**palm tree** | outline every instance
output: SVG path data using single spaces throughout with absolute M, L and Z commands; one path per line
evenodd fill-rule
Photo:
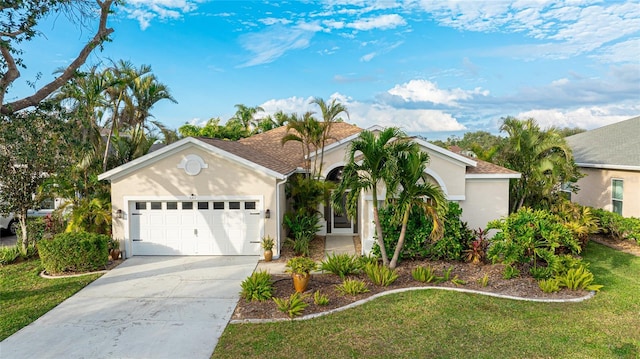
M 536 204 L 543 200 L 548 200 L 555 186 L 563 182 L 567 182 L 578 175 L 573 159 L 571 150 L 564 139 L 552 128 L 542 131 L 534 119 L 520 120 L 512 117 L 508 117 L 503 120 L 500 130 L 505 131 L 508 135 L 506 142 L 499 151 L 499 164 L 521 173 L 521 178 L 511 182 L 510 195 L 512 203 L 511 211 L 515 212 L 525 204 Z
M 345 106 L 339 103 L 337 103 L 335 97 L 328 105 L 322 98 L 316 97 L 310 102 L 318 105 L 320 107 L 323 120 L 321 137 L 316 150 L 320 149 L 320 159 L 319 168 L 314 168 L 319 179 L 322 174 L 324 151 L 325 144 L 329 137 L 332 123 L 337 122 L 342 122 L 342 118 L 338 117 L 342 112 L 349 116 L 348 112 Z
M 287 132 L 281 141 L 282 145 L 290 141 L 296 141 L 301 143 L 303 151 L 303 155 L 306 161 L 305 169 L 311 174 L 311 163 L 310 156 L 312 147 L 318 148 L 319 143 L 323 132 L 322 130 L 322 126 L 313 116 L 313 112 L 306 112 L 301 119 L 296 113 L 291 115 L 286 128 Z
M 384 265 L 389 265 L 389 261 L 384 244 L 384 239 L 378 211 L 378 185 L 382 182 L 389 188 L 393 188 L 394 180 L 398 170 L 397 158 L 411 150 L 412 145 L 405 133 L 397 128 L 386 128 L 377 135 L 372 132 L 366 130 L 360 133 L 359 137 L 352 142 L 347 155 L 348 159 L 343 171 L 342 179 L 332 196 L 332 204 L 337 213 L 346 210 L 348 216 L 353 219 L 356 217 L 359 196 L 362 191 L 371 191 L 374 221 L 376 228 L 377 240 Z M 346 208 L 342 209 L 342 197 L 346 192 Z
M 394 182 L 389 185 L 397 191 L 397 197 L 393 201 L 398 207 L 395 212 L 397 216 L 396 220 L 401 222 L 402 227 L 394 253 L 389 265 L 391 269 L 396 267 L 399 259 L 400 253 L 404 244 L 409 217 L 412 210 L 416 209 L 422 212 L 433 220 L 433 227 L 430 237 L 434 240 L 439 239 L 443 233 L 443 228 L 441 215 L 445 209 L 446 200 L 441 188 L 426 181 L 424 172 L 429 161 L 429 155 L 425 152 L 420 151 L 418 146 L 413 143 L 410 151 L 405 154 L 398 157 L 397 175 Z
M 243 104 L 236 104 L 237 111 L 232 118 L 240 121 L 244 127 L 247 132 L 250 132 L 250 127 L 254 124 L 255 120 L 255 115 L 259 112 L 264 112 L 263 108 L 259 106 L 252 107 L 248 107 Z

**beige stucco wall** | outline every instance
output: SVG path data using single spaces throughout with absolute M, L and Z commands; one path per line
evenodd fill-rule
M 440 154 L 427 149 L 426 150 L 430 157 L 430 161 L 427 167 L 427 173 L 438 182 L 449 199 L 457 199 L 461 198 L 465 195 L 466 187 L 465 182 L 466 166 L 462 163 L 446 157 Z
M 461 219 L 467 223 L 470 229 L 486 228 L 488 222 L 508 215 L 509 211 L 509 179 L 467 179 L 466 194 L 465 200 L 458 202 L 463 211 Z
M 257 169 L 253 169 L 217 155 L 209 153 L 194 145 L 189 145 L 177 152 L 125 176 L 112 180 L 111 193 L 113 211 L 122 210 L 125 214 L 124 219 L 113 219 L 113 238 L 123 239 L 127 242 L 129 238 L 127 231 L 128 210 L 127 201 L 131 199 L 157 197 L 163 200 L 175 199 L 180 200 L 221 198 L 239 196 L 259 196 L 263 202 L 262 212 L 269 208 L 272 217 L 264 220 L 264 234 L 277 238 L 278 217 L 276 211 L 276 179 Z M 184 157 L 191 154 L 200 156 L 209 167 L 202 169 L 198 175 L 193 176 L 186 174 L 185 170 L 177 167 Z M 285 192 L 281 185 L 282 198 Z M 279 251 L 273 255 L 280 255 Z
M 578 193 L 571 195 L 571 200 L 579 204 L 612 211 L 612 179 L 623 179 L 623 216 L 628 217 L 636 217 L 640 218 L 640 172 L 636 171 L 630 171 L 612 170 L 589 168 L 581 168 L 580 171 L 586 175 L 577 182 L 580 189 Z

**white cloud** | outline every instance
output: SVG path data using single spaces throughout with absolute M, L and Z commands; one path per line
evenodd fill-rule
M 382 103 L 367 103 L 356 101 L 349 97 L 335 92 L 327 101 L 336 100 L 347 107 L 350 119 L 345 120 L 362 128 L 367 128 L 374 125 L 399 127 L 408 132 L 453 131 L 466 130 L 465 126 L 460 123 L 450 114 L 437 110 L 413 109 L 399 109 Z M 280 110 L 286 113 L 303 113 L 307 111 L 317 112 L 317 106 L 309 103 L 314 97 L 294 97 L 282 99 L 272 99 L 260 105 L 268 114 L 272 114 Z
M 360 61 L 364 62 L 368 62 L 372 60 L 377 54 L 376 52 L 372 52 L 365 55 L 360 58 Z
M 429 102 L 449 106 L 459 106 L 458 101 L 470 99 L 477 95 L 484 96 L 488 96 L 489 92 L 478 87 L 471 91 L 458 88 L 446 90 L 438 88 L 437 84 L 426 80 L 412 80 L 407 83 L 395 86 L 388 91 L 389 94 L 400 97 L 406 102 Z
M 542 128 L 546 128 L 554 126 L 562 128 L 567 127 L 572 128 L 577 127 L 589 130 L 595 128 L 607 125 L 624 120 L 628 119 L 632 116 L 615 114 L 615 108 L 601 107 L 583 107 L 574 110 L 552 109 L 539 109 L 519 113 L 516 117 L 521 119 L 534 118 Z
M 241 44 L 243 48 L 251 53 L 251 58 L 239 67 L 248 67 L 272 62 L 283 55 L 288 51 L 298 49 L 303 49 L 309 46 L 310 41 L 316 32 L 297 28 L 299 29 L 292 29 L 279 25 L 274 25 L 261 32 L 243 35 L 240 39 Z
M 187 13 L 196 9 L 198 1 L 182 0 L 128 0 L 122 8 L 127 13 L 127 17 L 138 21 L 142 30 L 144 30 L 150 26 L 152 20 L 156 18 L 163 19 L 177 19 L 181 17 L 183 13 Z
M 269 18 L 265 18 L 258 20 L 262 23 L 267 26 L 277 24 L 287 25 L 291 23 L 292 22 L 291 20 L 278 18 L 268 17 Z
M 380 16 L 361 19 L 355 21 L 351 23 L 346 24 L 346 28 L 347 27 L 362 31 L 366 31 L 376 29 L 392 29 L 397 27 L 406 25 L 406 21 L 399 15 L 395 14 L 385 14 Z

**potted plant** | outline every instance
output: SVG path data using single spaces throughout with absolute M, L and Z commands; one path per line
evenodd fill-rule
M 119 259 L 120 255 L 120 245 L 119 240 L 111 238 L 109 241 L 109 255 L 113 261 Z
M 270 262 L 272 260 L 273 256 L 273 252 L 272 250 L 275 244 L 275 243 L 274 239 L 267 235 L 267 236 L 262 238 L 261 242 L 261 246 L 264 250 L 264 259 L 266 262 Z
M 317 264 L 311 259 L 307 257 L 294 257 L 289 260 L 286 264 L 286 272 L 291 273 L 294 287 L 296 292 L 303 293 L 306 289 L 308 285 L 310 278 L 310 272 L 317 268 Z

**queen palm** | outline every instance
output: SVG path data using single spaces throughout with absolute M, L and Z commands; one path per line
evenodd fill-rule
M 389 188 L 393 188 L 394 180 L 398 170 L 398 157 L 405 155 L 412 149 L 412 144 L 404 132 L 397 128 L 385 128 L 378 134 L 365 130 L 352 142 L 347 155 L 347 162 L 344 167 L 341 181 L 332 196 L 332 205 L 337 212 L 345 211 L 352 220 L 356 217 L 359 196 L 362 191 L 370 191 L 372 195 L 373 216 L 376 229 L 377 240 L 384 265 L 389 265 L 389 259 L 386 252 L 383 234 L 379 216 L 378 189 L 380 184 L 384 184 Z M 346 192 L 346 208 L 342 208 L 342 198 Z
M 437 186 L 428 182 L 424 172 L 429 161 L 429 156 L 426 152 L 422 152 L 416 144 L 412 143 L 412 149 L 397 158 L 397 175 L 389 188 L 395 188 L 395 193 L 392 203 L 397 206 L 394 219 L 401 224 L 401 231 L 389 267 L 394 269 L 397 265 L 405 239 L 409 217 L 412 210 L 418 210 L 433 220 L 433 228 L 430 236 L 432 240 L 439 239 L 443 233 L 443 227 L 441 215 L 445 210 L 446 201 L 442 190 Z
M 305 166 L 308 173 L 311 173 L 311 163 L 310 156 L 312 148 L 318 148 L 323 132 L 322 125 L 313 116 L 313 112 L 306 112 L 301 118 L 296 114 L 292 114 L 290 117 L 286 127 L 286 133 L 281 142 L 283 145 L 290 141 L 296 141 L 301 143 L 306 164 Z M 316 167 L 314 163 L 314 170 Z
M 255 120 L 255 115 L 259 112 L 264 112 L 263 108 L 259 106 L 251 107 L 246 106 L 243 104 L 236 104 L 235 106 L 237 110 L 232 118 L 240 121 L 244 127 L 246 132 L 250 134 L 250 127 L 254 124 Z

